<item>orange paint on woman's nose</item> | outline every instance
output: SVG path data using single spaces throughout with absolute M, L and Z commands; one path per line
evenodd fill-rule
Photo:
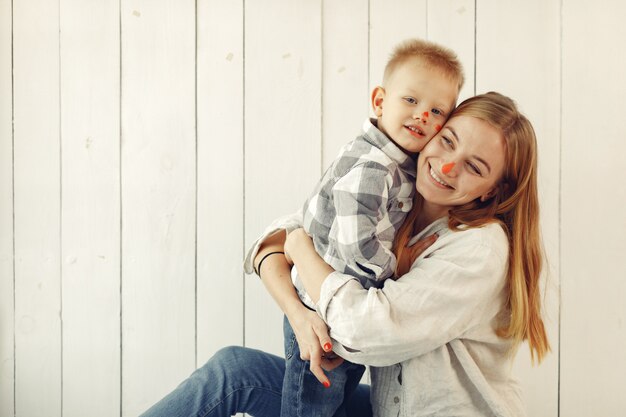
M 445 164 L 442 166 L 442 170 L 443 174 L 447 174 L 446 175 L 454 168 L 455 164 L 454 162 L 450 162 L 450 163 Z

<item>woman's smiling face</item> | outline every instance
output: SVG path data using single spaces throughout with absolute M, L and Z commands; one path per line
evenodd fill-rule
M 438 134 L 427 144 L 419 155 L 416 186 L 417 190 L 424 198 L 425 202 L 439 206 L 443 211 L 467 203 L 478 198 L 485 200 L 493 196 L 504 171 L 506 146 L 501 131 L 483 120 L 468 116 L 462 115 L 452 117 Z

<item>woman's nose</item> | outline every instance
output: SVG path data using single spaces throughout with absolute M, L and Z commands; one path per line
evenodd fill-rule
M 455 165 L 455 162 L 451 162 L 444 164 L 442 167 L 442 173 L 446 175 L 447 175 L 451 172 Z

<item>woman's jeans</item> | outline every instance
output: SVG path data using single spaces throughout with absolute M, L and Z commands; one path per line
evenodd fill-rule
M 203 366 L 197 370 L 173 391 L 143 414 L 142 417 L 226 417 L 241 412 L 256 417 L 278 417 L 281 412 L 281 395 L 285 373 L 285 359 L 257 350 L 240 347 L 228 347 L 220 350 Z M 346 410 L 348 417 L 367 417 L 372 415 L 369 399 L 369 387 L 361 384 L 347 401 Z
M 331 371 L 326 373 L 331 383 L 330 387 L 326 388 L 321 384 L 310 370 L 310 362 L 301 359 L 299 346 L 292 328 L 285 315 L 283 326 L 286 364 L 282 393 L 281 417 L 347 417 L 344 400 L 350 397 L 358 385 L 365 370 L 365 366 L 345 361 L 338 367 Z

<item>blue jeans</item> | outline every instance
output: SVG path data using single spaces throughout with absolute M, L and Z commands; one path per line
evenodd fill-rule
M 285 372 L 285 359 L 254 349 L 239 347 L 226 347 L 217 352 L 207 363 L 197 370 L 174 390 L 144 413 L 142 417 L 222 417 L 231 416 L 239 412 L 248 414 L 255 417 L 278 417 L 281 411 L 281 394 Z M 360 385 L 349 399 L 345 407 L 348 417 L 371 417 L 372 413 L 369 398 L 369 386 Z
M 364 366 L 345 361 L 338 367 L 331 371 L 326 373 L 331 383 L 330 387 L 326 388 L 321 384 L 310 370 L 310 362 L 301 359 L 299 346 L 294 333 L 286 316 L 283 323 L 286 365 L 282 391 L 281 417 L 346 417 L 346 412 L 344 402 L 346 398 L 350 397 L 358 385 L 365 370 Z

